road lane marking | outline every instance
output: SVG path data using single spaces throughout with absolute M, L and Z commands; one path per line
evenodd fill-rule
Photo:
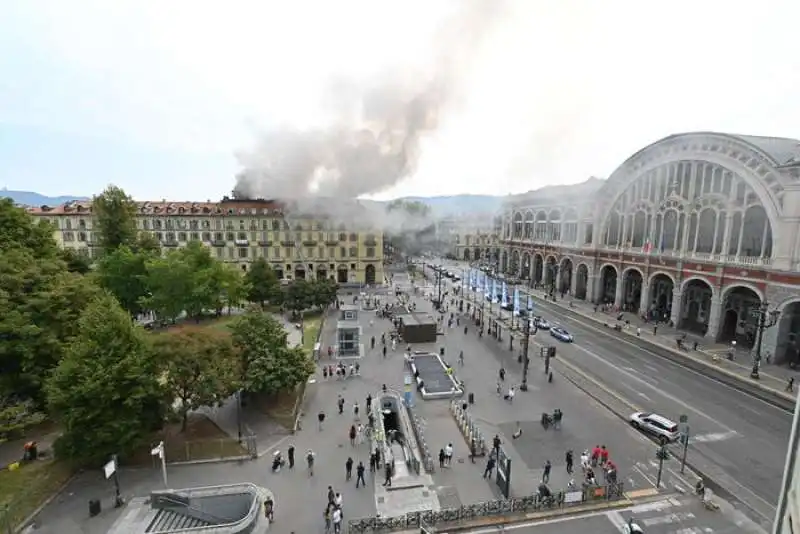
M 646 474 L 644 472 L 638 465 L 636 465 L 632 467 L 636 471 L 650 484 L 655 488 L 656 486 L 656 481 Z
M 658 525 L 665 525 L 672 524 L 694 519 L 696 516 L 690 512 L 675 512 L 677 513 L 668 514 L 663 516 L 648 518 L 641 520 L 644 525 L 648 527 Z
M 609 521 L 620 533 L 625 534 L 628 532 L 627 522 L 624 518 L 620 512 L 616 511 L 606 512 L 606 517 Z
M 712 433 L 706 434 L 702 434 L 690 437 L 690 443 L 706 443 L 722 441 L 741 436 L 738 432 L 734 431 L 730 431 L 728 432 Z
M 663 363 L 667 363 L 684 371 L 689 372 L 711 382 L 747 397 L 773 409 L 787 414 L 787 410 L 751 395 L 744 391 L 705 374 L 701 372 L 697 371 L 639 345 L 626 340 L 624 338 L 613 336 L 601 329 L 589 324 L 586 321 L 592 320 L 578 314 L 579 319 L 571 317 L 565 312 L 560 310 L 556 310 L 549 304 L 544 305 L 553 313 L 561 316 L 582 328 L 588 330 L 592 330 L 599 333 L 607 338 L 626 344 L 640 352 L 646 353 L 656 357 Z M 662 350 L 669 350 L 667 347 Z M 635 353 L 630 353 L 635 357 Z
M 618 372 L 623 374 L 636 381 L 641 383 L 654 390 L 660 395 L 668 399 L 682 407 L 686 410 L 690 411 L 722 428 L 729 432 L 734 430 L 723 424 L 675 396 L 661 389 L 655 387 L 645 380 L 636 375 L 618 367 L 604 358 L 581 346 L 575 345 L 576 348 L 580 350 L 599 361 L 613 368 Z
M 637 391 L 636 393 L 641 397 L 648 401 L 651 401 L 651 399 L 645 394 L 641 392 Z

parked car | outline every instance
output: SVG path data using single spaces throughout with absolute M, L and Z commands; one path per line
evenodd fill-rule
M 556 326 L 552 326 L 550 329 L 550 335 L 560 341 L 565 342 L 573 342 L 574 338 L 571 334 L 562 327 Z
M 629 417 L 630 424 L 636 429 L 651 435 L 655 437 L 658 441 L 664 444 L 678 440 L 680 435 L 677 423 L 658 414 L 647 412 L 635 412 Z

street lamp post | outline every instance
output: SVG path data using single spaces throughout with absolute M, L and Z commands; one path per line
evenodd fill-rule
M 523 372 L 522 381 L 520 385 L 520 391 L 528 391 L 528 386 L 527 381 L 529 366 L 529 347 L 530 325 L 531 321 L 527 316 L 525 319 L 525 325 L 523 331 L 523 337 L 522 341 L 523 347 L 522 357 L 523 361 Z
M 778 310 L 769 310 L 769 304 L 765 301 L 756 309 L 751 311 L 752 315 L 756 318 L 756 340 L 755 351 L 753 361 L 753 366 L 750 377 L 756 379 L 760 379 L 759 371 L 761 359 L 761 351 L 764 331 L 776 325 L 778 321 L 780 313 Z

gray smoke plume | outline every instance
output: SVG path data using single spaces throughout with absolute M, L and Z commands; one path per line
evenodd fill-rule
M 346 222 L 347 218 L 364 217 L 364 209 L 354 211 L 347 204 L 323 199 L 350 199 L 387 190 L 415 172 L 422 136 L 435 131 L 440 115 L 458 99 L 459 86 L 484 37 L 488 35 L 504 11 L 503 0 L 462 0 L 456 13 L 439 30 L 432 49 L 433 67 L 429 72 L 409 72 L 400 68 L 366 87 L 343 80 L 332 80 L 325 102 L 335 118 L 327 128 L 312 130 L 279 128 L 264 132 L 258 138 L 253 149 L 236 154 L 243 170 L 238 174 L 234 195 L 241 198 L 273 198 L 292 201 L 305 210 L 320 209 L 331 217 Z M 384 211 L 378 217 L 383 227 L 395 225 L 392 219 L 402 217 L 398 213 L 388 216 Z

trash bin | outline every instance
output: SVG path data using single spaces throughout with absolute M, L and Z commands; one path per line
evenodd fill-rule
M 96 499 L 90 499 L 89 502 L 89 511 L 90 517 L 94 517 L 100 514 L 101 510 L 101 505 L 100 500 Z
M 471 392 L 469 393 L 468 394 L 468 402 L 470 405 L 474 404 L 474 394 L 475 393 Z

